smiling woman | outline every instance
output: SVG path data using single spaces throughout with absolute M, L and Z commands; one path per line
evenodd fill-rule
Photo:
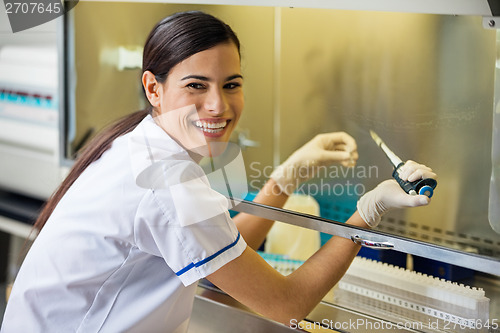
M 334 237 L 292 274 L 283 277 L 254 251 L 263 241 L 274 222 L 243 213 L 231 220 L 228 210 L 229 201 L 211 187 L 199 163 L 203 157 L 214 158 L 225 151 L 230 136 L 242 113 L 244 104 L 238 39 L 229 26 L 213 16 L 200 12 L 181 12 L 168 17 L 157 24 L 148 37 L 144 50 L 142 83 L 151 107 L 123 118 L 95 138 L 80 155 L 68 176 L 47 203 L 35 224 L 39 232 L 17 276 L 2 324 L 1 332 L 186 332 L 189 323 L 197 281 L 205 277 L 233 297 L 260 313 L 288 325 L 303 318 L 342 277 L 360 248 L 348 239 Z M 351 165 L 357 160 L 356 143 L 347 133 L 339 132 L 318 135 L 293 154 L 275 171 L 254 200 L 265 205 L 282 207 L 297 185 L 307 179 L 296 172 L 306 167 L 312 175 L 318 167 L 333 164 Z M 393 208 L 424 205 L 430 203 L 426 196 L 408 196 L 394 181 L 387 181 L 361 198 L 358 209 L 346 223 L 366 228 L 378 224 L 381 215 Z M 431 170 L 415 163 L 407 166 L 408 178 L 435 177 Z
M 162 128 L 175 140 L 190 152 L 193 158 L 198 159 L 193 153 L 203 156 L 207 156 L 208 150 L 203 148 L 214 142 L 228 142 L 229 138 L 240 118 L 244 105 L 243 92 L 242 88 L 243 78 L 240 72 L 240 59 L 238 47 L 233 41 L 219 44 L 207 50 L 202 51 L 193 55 L 174 66 L 166 77 L 163 75 L 159 77 L 148 70 L 143 73 L 142 80 L 146 95 L 153 108 L 152 115 Z M 219 155 L 222 151 L 215 152 L 209 149 L 212 154 Z M 187 108 L 194 112 L 183 112 Z M 221 148 L 224 146 L 216 145 Z

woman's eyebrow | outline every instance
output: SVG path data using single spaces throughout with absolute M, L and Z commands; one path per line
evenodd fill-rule
M 232 75 L 227 78 L 226 81 L 228 81 L 239 78 L 242 79 L 243 79 L 243 76 L 240 74 L 234 74 L 236 75 Z
M 182 78 L 181 81 L 191 79 L 195 79 L 203 81 L 211 81 L 208 77 L 200 75 L 196 75 L 192 74 L 194 75 L 188 75 Z M 243 76 L 240 74 L 235 74 L 226 78 L 226 81 L 228 81 L 239 78 L 243 79 Z
M 181 80 L 196 79 L 203 81 L 210 81 L 208 77 L 203 76 L 199 75 L 188 75 L 184 77 Z

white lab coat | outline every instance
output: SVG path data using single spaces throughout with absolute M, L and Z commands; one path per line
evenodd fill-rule
M 227 201 L 211 189 L 199 166 L 190 159 L 186 151 L 172 139 L 148 116 L 131 132 L 115 140 L 111 148 L 97 161 L 89 166 L 64 196 L 31 248 L 16 279 L 5 313 L 1 333 L 22 332 L 185 332 L 191 312 L 197 281 L 212 273 L 241 254 L 247 246 L 227 213 Z

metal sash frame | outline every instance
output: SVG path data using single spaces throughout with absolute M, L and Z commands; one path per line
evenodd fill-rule
M 342 223 L 311 215 L 286 210 L 268 206 L 248 201 L 241 201 L 232 210 L 286 223 L 353 240 L 360 239 L 364 246 L 371 245 L 370 248 L 378 248 L 381 250 L 389 248 L 398 251 L 448 263 L 486 273 L 500 276 L 500 259 L 485 256 L 456 250 L 433 244 L 380 232 L 379 231 L 366 229 Z

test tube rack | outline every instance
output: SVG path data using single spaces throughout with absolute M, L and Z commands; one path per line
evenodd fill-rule
M 360 257 L 356 257 L 347 272 L 334 289 L 333 296 L 336 304 L 367 313 L 392 322 L 413 324 L 418 323 L 421 330 L 425 332 L 488 332 L 490 326 L 489 315 L 489 300 L 482 289 L 444 280 L 384 263 Z
M 327 297 L 327 301 L 331 299 L 335 304 L 371 315 L 405 327 L 417 328 L 418 331 L 433 333 L 438 332 L 451 332 L 455 333 L 470 332 L 488 332 L 489 328 L 499 324 L 489 320 L 489 301 L 483 289 L 472 287 L 438 278 L 385 263 L 357 256 L 354 260 L 347 272 Z M 291 259 L 286 256 L 259 252 L 262 257 L 274 268 L 284 275 L 290 274 L 301 265 L 304 261 Z

